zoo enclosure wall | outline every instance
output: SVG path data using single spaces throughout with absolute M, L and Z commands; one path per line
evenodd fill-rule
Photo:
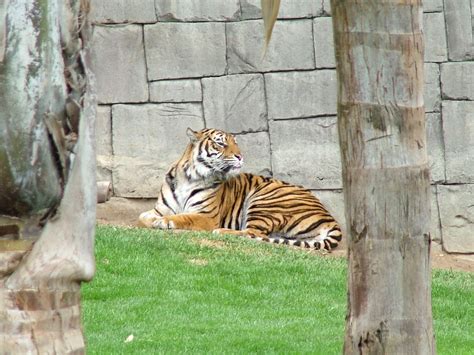
M 92 48 L 99 103 L 97 125 L 97 174 L 99 179 L 112 181 L 115 196 L 130 198 L 155 198 L 167 167 L 179 157 L 187 143 L 186 128 L 216 127 L 235 133 L 245 158 L 245 171 L 271 176 L 308 187 L 314 191 L 340 221 L 344 219 L 340 157 L 336 123 L 336 77 L 329 0 L 282 1 L 279 16 L 265 60 L 261 61 L 263 30 L 259 0 L 201 1 L 141 0 L 127 3 L 110 0 L 93 0 L 91 14 L 95 24 Z M 432 183 L 432 236 L 447 252 L 474 253 L 474 56 L 472 0 L 424 0 L 425 63 L 425 104 L 428 147 Z

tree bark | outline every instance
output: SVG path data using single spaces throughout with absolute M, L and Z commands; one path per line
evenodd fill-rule
M 435 354 L 431 307 L 430 242 L 429 226 L 430 212 L 430 180 L 427 156 L 423 93 L 423 45 L 421 0 L 331 0 L 335 41 L 338 83 L 338 125 L 343 171 L 343 179 L 348 242 L 348 308 L 344 347 L 344 354 Z
M 89 70 L 88 46 L 91 27 L 87 21 L 89 0 L 4 0 L 0 6 L 0 122 L 0 353 L 84 353 L 84 343 L 80 319 L 80 283 L 91 279 L 94 273 L 93 242 L 96 200 L 94 123 L 96 101 L 92 91 L 92 76 Z

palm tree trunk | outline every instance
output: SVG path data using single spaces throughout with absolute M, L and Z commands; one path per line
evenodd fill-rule
M 430 178 L 427 157 L 423 94 L 423 44 L 421 0 L 331 0 L 334 28 L 338 81 L 338 126 L 342 159 L 345 208 L 349 250 L 348 301 L 344 354 L 432 354 L 436 352 L 432 326 L 429 222 L 430 214 Z
M 88 0 L 13 0 L 0 2 L 0 327 L 0 353 L 84 353 L 84 343 L 80 319 L 80 283 L 91 279 L 94 273 L 93 244 L 96 199 L 94 122 L 95 118 L 95 97 L 92 93 L 87 44 L 90 36 L 90 27 L 87 21 Z

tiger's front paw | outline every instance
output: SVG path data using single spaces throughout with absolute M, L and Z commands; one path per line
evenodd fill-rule
M 148 228 L 152 228 L 153 224 L 159 216 L 154 209 L 149 211 L 147 211 L 140 214 L 137 225 L 140 226 Z
M 164 229 L 162 230 L 171 229 L 175 229 L 175 223 L 171 220 L 166 217 L 162 217 L 158 218 L 153 222 L 152 227 L 156 229 Z

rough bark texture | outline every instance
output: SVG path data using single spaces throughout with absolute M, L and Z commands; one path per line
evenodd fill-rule
M 19 0 L 0 3 L 0 121 L 0 353 L 84 353 L 84 343 L 80 321 L 80 283 L 91 279 L 94 273 L 93 244 L 96 199 L 94 122 L 95 118 L 95 96 L 90 92 L 92 87 L 87 45 L 89 41 L 90 27 L 87 22 L 88 0 Z
M 348 300 L 344 354 L 435 354 L 435 346 L 432 327 L 430 259 L 429 252 L 430 182 L 426 146 L 423 94 L 423 45 L 421 0 L 332 0 L 338 81 L 338 125 L 342 159 L 349 255 Z

